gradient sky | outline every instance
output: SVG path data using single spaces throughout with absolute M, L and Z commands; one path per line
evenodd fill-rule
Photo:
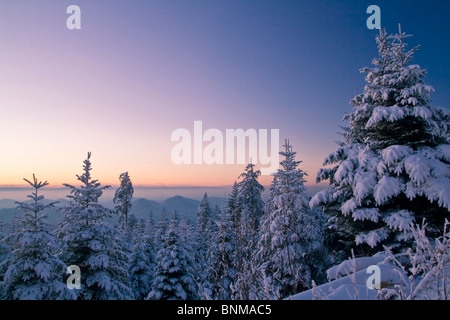
M 120 172 L 129 171 L 134 185 L 231 185 L 243 169 L 243 165 L 174 165 L 169 155 L 175 143 L 170 141 L 171 132 L 180 127 L 193 131 L 194 120 L 202 120 L 204 129 L 280 129 L 280 142 L 288 137 L 309 176 L 307 184 L 312 184 L 325 156 L 334 150 L 343 114 L 350 111 L 349 100 L 364 88 L 364 77 L 358 69 L 370 65 L 377 52 L 375 37 L 377 30 L 368 30 L 366 8 L 373 3 L 381 7 L 381 24 L 389 33 L 398 31 L 397 24 L 401 22 L 403 31 L 415 35 L 408 41 L 412 45 L 423 45 L 413 61 L 429 71 L 425 81 L 435 87 L 432 105 L 450 107 L 450 21 L 448 17 L 450 5 L 447 1 L 351 1 L 225 0 L 165 0 L 146 1 L 128 0 L 73 0 L 69 1 L 39 0 L 2 0 L 0 4 L 0 185 L 23 185 L 22 179 L 36 173 L 38 179 L 47 180 L 54 186 L 76 182 L 75 174 L 80 174 L 87 151 L 92 151 L 93 176 L 105 184 L 117 184 Z M 82 29 L 73 31 L 66 29 L 66 9 L 71 3 L 81 7 Z M 270 176 L 260 180 L 267 186 L 270 182 Z

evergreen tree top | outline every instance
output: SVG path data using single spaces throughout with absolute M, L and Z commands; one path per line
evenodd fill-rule
M 353 112 L 344 116 L 344 120 L 350 120 L 349 128 L 343 133 L 348 143 L 356 143 L 369 144 L 372 149 L 382 149 L 393 144 L 406 144 L 416 148 L 422 145 L 436 146 L 448 140 L 449 117 L 444 110 L 430 107 L 431 95 L 434 91 L 433 87 L 424 83 L 423 79 L 427 71 L 415 64 L 411 64 L 414 54 L 418 50 L 419 46 L 406 50 L 407 44 L 404 40 L 411 36 L 401 32 L 397 34 L 388 36 L 384 29 L 376 39 L 378 46 L 379 56 L 372 60 L 373 67 L 363 67 L 360 71 L 367 74 L 365 78 L 367 84 L 364 89 L 363 93 L 357 95 L 349 102 L 353 107 Z
M 347 251 L 352 240 L 355 245 L 366 244 L 373 248 L 381 244 L 398 244 L 411 239 L 409 224 L 425 216 L 432 222 L 435 229 L 449 212 L 450 204 L 450 153 L 448 128 L 450 124 L 450 119 L 448 111 L 430 106 L 430 94 L 434 91 L 432 87 L 424 83 L 425 70 L 411 62 L 418 46 L 408 51 L 405 41 L 409 36 L 400 31 L 395 35 L 389 35 L 383 30 L 377 38 L 379 54 L 373 61 L 373 67 L 360 69 L 366 75 L 366 85 L 363 92 L 352 99 L 353 112 L 343 118 L 350 121 L 348 129 L 344 133 L 345 140 L 338 149 L 326 158 L 323 165 L 332 165 L 332 168 L 321 168 L 317 176 L 317 181 L 329 180 L 331 187 L 317 193 L 310 202 L 311 206 L 321 205 L 325 207 L 327 214 L 333 215 L 333 225 L 339 238 L 336 242 L 345 243 Z
M 18 219 L 19 226 L 19 230 L 10 235 L 11 240 L 14 239 L 15 245 L 11 255 L 7 261 L 1 261 L 2 267 L 7 266 L 2 285 L 2 289 L 7 299 L 16 300 L 61 300 L 74 299 L 75 295 L 69 291 L 65 283 L 63 283 L 63 276 L 66 270 L 65 264 L 53 254 L 54 246 L 54 237 L 45 221 L 47 214 L 38 214 L 48 208 L 53 207 L 56 202 L 45 204 L 40 203 L 45 197 L 38 194 L 38 190 L 44 186 L 48 185 L 47 181 L 43 182 L 38 181 L 33 173 L 33 181 L 23 179 L 35 189 L 29 197 L 34 201 L 32 203 L 20 202 L 16 202 L 20 210 L 24 211 L 23 217 Z
M 120 184 L 120 186 L 116 191 L 114 199 L 114 203 L 119 202 L 124 198 L 128 199 L 126 200 L 131 200 L 132 197 L 134 192 L 134 189 L 129 175 L 128 172 L 125 172 L 120 174 L 119 178 Z
M 272 199 L 276 194 L 282 192 L 286 192 L 291 191 L 297 193 L 302 193 L 305 191 L 304 182 L 307 182 L 304 178 L 307 174 L 297 166 L 303 161 L 295 161 L 296 154 L 291 145 L 288 139 L 286 139 L 284 144 L 285 150 L 278 153 L 285 158 L 280 162 L 282 168 L 277 170 L 273 178 L 270 191 Z
M 42 204 L 40 201 L 44 199 L 44 195 L 38 195 L 38 190 L 50 184 L 47 181 L 43 182 L 36 179 L 35 175 L 34 173 L 32 181 L 25 178 L 23 180 L 27 182 L 30 186 L 34 188 L 34 190 L 31 195 L 26 196 L 34 201 L 32 203 L 20 202 L 16 202 L 18 205 L 17 209 L 24 211 L 25 213 L 30 212 L 34 213 L 36 219 L 38 213 L 44 210 L 52 207 L 59 202 L 53 202 L 46 204 Z
M 109 185 L 101 187 L 101 184 L 96 180 L 92 180 L 90 172 L 92 169 L 92 165 L 90 160 L 91 152 L 88 152 L 87 158 L 83 162 L 83 175 L 76 175 L 77 178 L 82 184 L 78 187 L 68 184 L 62 184 L 70 189 L 70 195 L 66 196 L 75 202 L 85 207 L 89 206 L 88 205 L 97 203 L 104 190 L 111 187 Z
M 258 177 L 262 175 L 260 170 L 254 170 L 255 164 L 254 164 L 250 162 L 246 167 L 244 172 L 238 176 L 243 179 L 238 184 L 240 196 L 246 193 L 247 192 L 260 192 L 264 191 L 264 187 L 258 182 Z
M 285 157 L 285 159 L 280 162 L 281 165 L 283 169 L 283 171 L 288 172 L 286 171 L 296 170 L 298 166 L 303 161 L 295 161 L 295 159 L 297 152 L 293 151 L 292 145 L 290 145 L 289 139 L 285 139 L 285 144 L 282 146 L 286 148 L 285 149 L 284 151 L 279 152 L 280 155 Z

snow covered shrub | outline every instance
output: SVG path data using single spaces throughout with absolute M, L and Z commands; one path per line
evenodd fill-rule
M 394 255 L 390 249 L 386 247 L 386 251 L 389 255 L 389 259 L 404 270 L 409 276 L 409 282 L 404 284 L 404 286 L 398 286 L 392 289 L 384 289 L 379 292 L 382 298 L 414 300 L 448 300 L 450 297 L 450 231 L 448 230 L 450 223 L 446 219 L 444 227 L 443 235 L 431 241 L 426 234 L 427 224 L 423 222 L 423 226 L 415 225 L 411 227 L 414 240 L 413 246 L 407 249 L 406 254 Z

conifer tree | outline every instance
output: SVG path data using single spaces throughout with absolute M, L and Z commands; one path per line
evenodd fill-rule
M 257 258 L 260 268 L 266 273 L 266 277 L 260 281 L 269 287 L 270 299 L 281 299 L 309 288 L 312 280 L 318 281 L 323 271 L 326 255 L 323 248 L 323 227 L 324 219 L 320 211 L 309 208 L 309 198 L 304 185 L 306 173 L 298 167 L 301 162 L 295 160 L 296 152 L 292 151 L 292 147 L 287 140 L 284 146 L 286 150 L 279 153 L 285 158 L 281 163 L 281 167 L 274 176 L 271 188 L 270 198 L 266 207 L 267 209 L 261 224 Z
M 235 257 L 234 266 L 237 267 L 241 265 L 242 257 L 242 250 L 240 246 L 240 239 L 242 238 L 241 233 L 241 213 L 239 207 L 238 201 L 239 187 L 236 180 L 233 185 L 232 190 L 230 194 L 227 198 L 225 206 L 225 211 L 231 220 L 232 226 L 232 243 L 235 253 Z
M 243 228 L 243 235 L 249 241 L 253 241 L 257 235 L 260 220 L 264 213 L 264 203 L 262 200 L 261 195 L 265 188 L 259 183 L 258 179 L 261 174 L 259 170 L 254 170 L 255 164 L 249 163 L 245 169 L 245 172 L 238 177 L 243 179 L 238 184 L 239 188 L 238 201 L 239 210 L 241 211 L 241 219 L 243 219 L 245 223 L 241 223 L 241 227 Z M 250 245 L 254 245 L 254 243 L 250 243 Z
M 78 188 L 69 184 L 63 184 L 70 189 L 69 199 L 71 199 L 69 206 L 63 208 L 64 220 L 60 223 L 58 234 L 63 246 L 60 258 L 69 265 L 77 265 L 81 271 L 81 289 L 77 291 L 78 299 L 87 300 L 110 300 L 133 299 L 133 294 L 129 286 L 128 266 L 127 255 L 122 251 L 121 238 L 121 233 L 103 220 L 112 215 L 112 211 L 99 204 L 99 199 L 108 186 L 102 186 L 98 181 L 91 178 L 91 172 L 92 168 L 90 158 L 92 153 L 88 153 L 87 158 L 84 162 L 82 176 L 76 175 L 81 184 Z
M 123 252 L 129 257 L 130 256 L 137 239 L 141 235 L 139 234 L 144 232 L 143 228 L 140 229 L 139 222 L 135 215 L 131 214 L 127 217 L 127 221 L 123 220 L 119 224 L 120 234 L 117 235 L 121 237 L 121 240 L 120 240 Z
M 235 282 L 231 285 L 233 299 L 241 299 L 245 300 L 252 299 L 256 299 L 257 291 L 259 289 L 256 272 L 255 257 L 258 232 L 260 220 L 264 212 L 264 203 L 261 197 L 264 187 L 259 183 L 258 179 L 261 174 L 259 170 L 254 170 L 255 164 L 249 163 L 246 167 L 244 172 L 238 177 L 243 179 L 238 184 L 238 192 L 236 202 L 236 218 L 239 218 L 238 233 L 236 248 L 239 252 L 236 263 L 236 277 Z
M 203 198 L 197 211 L 197 231 L 203 238 L 207 240 L 211 237 L 212 215 L 212 211 L 209 204 L 207 193 L 205 193 Z
M 162 248 L 165 236 L 166 236 L 168 226 L 168 222 L 166 213 L 165 208 L 163 208 L 161 214 L 160 219 L 156 225 L 154 236 L 155 238 L 155 247 L 157 253 L 161 248 Z
M 231 288 L 230 287 L 234 280 L 236 273 L 234 268 L 235 256 L 234 237 L 233 220 L 230 211 L 226 210 L 219 211 L 217 222 L 216 220 L 217 230 L 213 238 L 214 240 L 211 247 L 211 275 L 210 280 L 211 294 L 214 299 L 223 300 L 229 300 L 232 296 Z
M 146 297 L 151 290 L 151 286 L 153 281 L 155 262 L 154 242 L 151 218 L 151 216 L 145 225 L 143 221 L 139 221 L 137 226 L 135 229 L 135 243 L 130 258 L 129 266 L 130 284 L 131 288 L 133 291 L 135 299 L 141 300 L 146 298 Z
M 126 254 L 128 259 L 130 259 L 135 243 L 134 239 L 135 235 L 134 229 L 137 223 L 136 216 L 130 215 L 130 211 L 132 206 L 132 200 L 134 191 L 132 183 L 127 171 L 120 174 L 119 178 L 120 184 L 119 188 L 116 190 L 115 195 L 113 199 L 115 212 L 119 217 L 119 222 L 120 234 L 122 238 L 121 243 L 123 252 Z
M 134 190 L 131 180 L 127 172 L 123 172 L 125 173 L 120 174 L 119 178 L 120 184 L 119 188 L 116 190 L 115 195 L 113 200 L 115 205 L 115 209 L 119 216 L 121 220 L 125 218 L 125 223 L 128 223 L 128 216 L 132 206 L 132 201 Z
M 157 252 L 157 264 L 155 270 L 155 277 L 153 283 L 153 288 L 146 298 L 149 300 L 189 300 L 197 298 L 197 291 L 194 280 L 194 264 L 189 247 L 180 234 L 179 218 L 175 212 L 169 224 L 167 233 L 163 240 L 163 247 Z
M 154 212 L 150 211 L 149 216 L 145 223 L 144 234 L 149 237 L 152 243 L 155 241 L 154 237 L 156 229 L 155 228 L 155 222 L 153 217 L 153 213 Z
M 423 81 L 426 71 L 419 66 L 411 63 L 418 46 L 407 52 L 405 40 L 408 36 L 400 31 L 397 35 L 389 36 L 383 30 L 376 39 L 380 55 L 373 60 L 374 67 L 364 68 L 360 71 L 366 74 L 366 85 L 363 92 L 352 99 L 353 112 L 343 118 L 349 121 L 349 126 L 344 132 L 344 140 L 340 143 L 339 148 L 325 159 L 324 164 L 333 167 L 321 169 L 318 174 L 317 181 L 329 180 L 329 188 L 315 195 L 311 201 L 311 206 L 322 206 L 325 212 L 330 213 L 330 224 L 335 251 L 339 260 L 348 257 L 350 248 L 355 246 L 362 253 L 368 254 L 381 250 L 383 244 L 403 247 L 412 241 L 411 224 L 426 218 L 429 224 L 430 236 L 437 237 L 445 219 L 449 217 L 450 199 L 450 179 L 449 112 L 430 106 L 430 94 L 435 90 Z
M 10 245 L 8 244 L 7 239 L 7 235 L 3 222 L 3 220 L 0 220 L 0 300 L 3 300 L 3 279 L 8 266 L 8 262 L 11 256 L 11 252 L 12 250 Z
M 207 193 L 205 193 L 197 211 L 197 222 L 196 233 L 194 241 L 195 242 L 194 246 L 196 247 L 194 256 L 195 256 L 196 265 L 200 266 L 201 270 L 197 270 L 199 271 L 196 277 L 196 281 L 200 286 L 205 296 L 210 296 L 210 291 L 209 287 L 211 283 L 212 271 L 216 267 L 212 265 L 212 245 L 214 233 L 213 223 L 213 214 L 209 204 Z
M 37 180 L 34 174 L 32 181 L 24 179 L 35 190 L 28 196 L 31 200 L 31 203 L 25 202 L 15 202 L 18 204 L 17 208 L 24 212 L 23 216 L 19 221 L 19 231 L 12 235 L 15 239 L 16 247 L 14 247 L 8 263 L 8 268 L 4 277 L 4 282 L 5 298 L 9 300 L 67 300 L 74 299 L 75 295 L 68 288 L 63 278 L 66 272 L 66 265 L 61 260 L 54 256 L 54 237 L 51 233 L 48 226 L 45 222 L 47 215 L 45 211 L 54 206 L 57 202 L 51 202 L 43 205 L 44 196 L 39 194 L 40 189 L 48 185 L 47 181 L 43 182 Z

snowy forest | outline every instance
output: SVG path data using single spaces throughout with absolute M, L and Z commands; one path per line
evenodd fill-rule
M 211 207 L 206 192 L 198 209 L 196 221 L 191 221 L 174 212 L 166 212 L 156 223 L 149 211 L 148 220 L 138 219 L 129 214 L 133 197 L 133 183 L 127 171 L 120 175 L 120 185 L 114 194 L 114 211 L 98 203 L 106 187 L 94 178 L 90 152 L 84 161 L 81 174 L 76 176 L 80 185 L 65 184 L 70 204 L 62 208 L 62 220 L 56 225 L 47 224 L 47 211 L 57 203 L 44 200 L 46 182 L 34 177 L 25 180 L 34 190 L 27 201 L 16 203 L 24 215 L 13 224 L 0 224 L 0 300 L 169 300 L 256 300 L 349 298 L 348 290 L 342 290 L 342 286 L 367 298 L 400 300 L 405 299 L 448 299 L 450 292 L 450 173 L 449 110 L 431 106 L 432 87 L 424 83 L 425 70 L 412 62 L 418 47 L 407 49 L 404 33 L 389 35 L 382 30 L 376 39 L 379 51 L 371 66 L 360 70 L 365 76 L 366 86 L 350 101 L 353 111 L 343 116 L 346 123 L 335 151 L 330 152 L 316 178 L 317 182 L 328 181 L 328 188 L 309 197 L 305 185 L 306 174 L 301 167 L 301 156 L 286 138 L 282 149 L 280 167 L 273 177 L 267 201 L 261 199 L 264 187 L 258 182 L 261 172 L 250 162 L 235 181 L 223 207 Z M 373 264 L 380 266 L 382 282 L 371 291 L 365 287 L 366 267 Z M 68 266 L 79 268 L 79 279 L 73 278 Z M 364 270 L 362 286 L 359 282 L 358 270 Z M 117 224 L 109 223 L 111 216 L 117 216 Z M 332 286 L 333 281 L 341 281 L 339 286 Z

